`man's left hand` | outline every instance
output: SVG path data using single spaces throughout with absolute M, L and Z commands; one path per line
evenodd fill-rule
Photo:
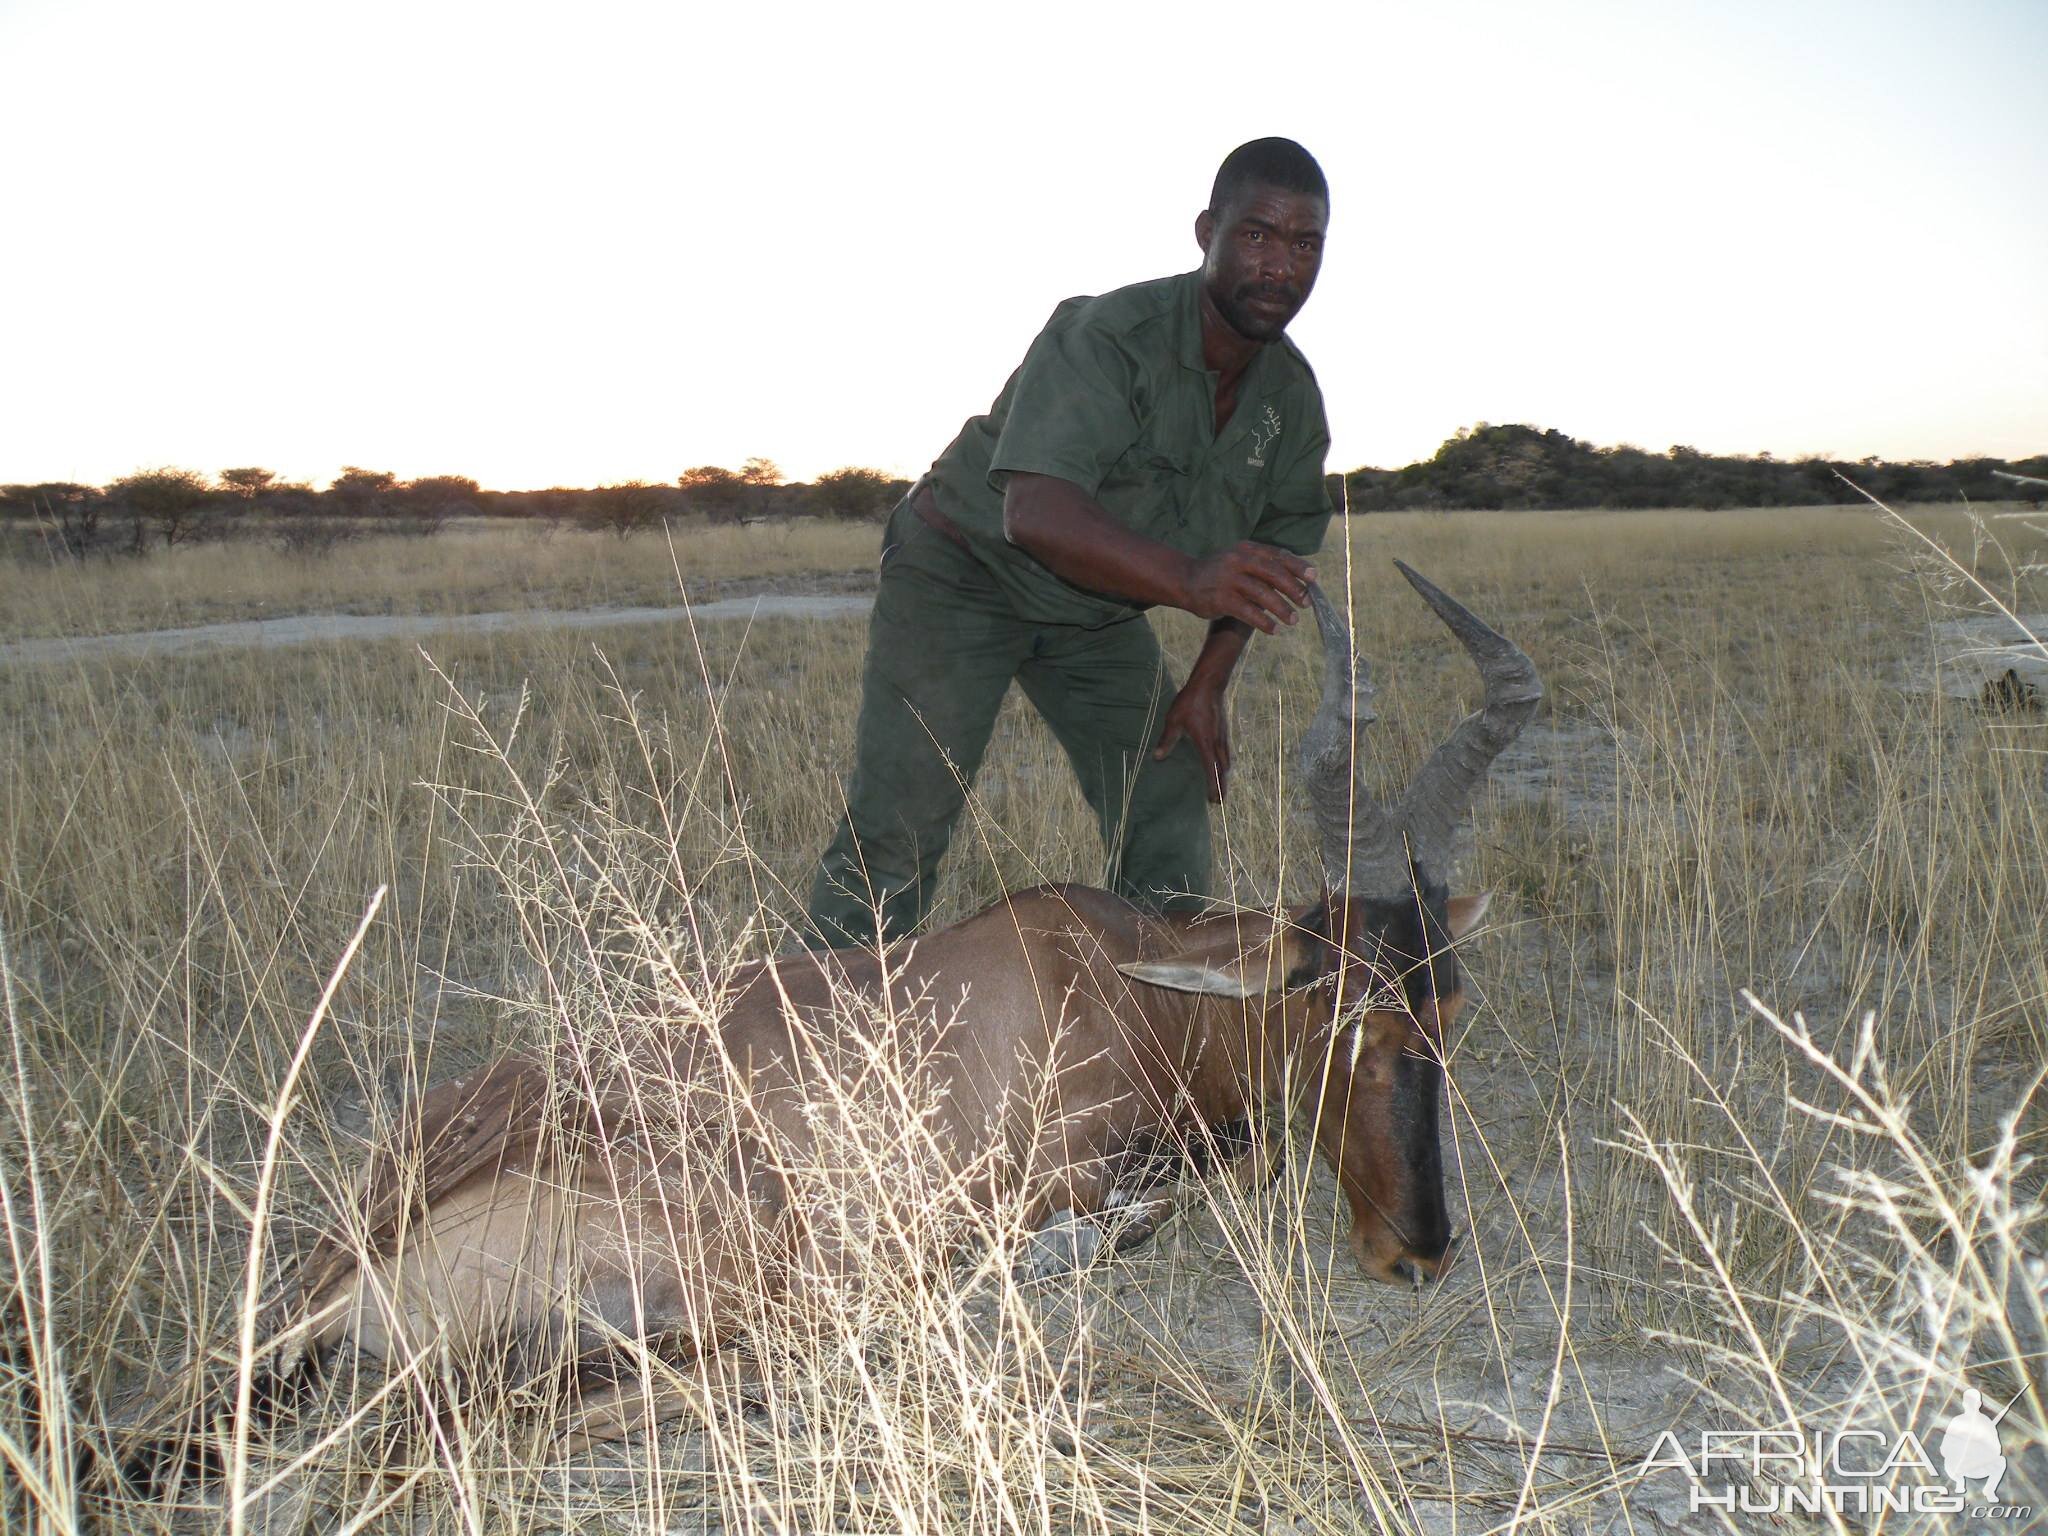
M 1206 770 L 1208 800 L 1214 805 L 1223 802 L 1230 767 L 1230 756 L 1224 699 L 1225 685 L 1196 675 L 1179 691 L 1164 717 L 1164 729 L 1153 754 L 1154 761 L 1163 760 L 1184 737 L 1193 745 Z

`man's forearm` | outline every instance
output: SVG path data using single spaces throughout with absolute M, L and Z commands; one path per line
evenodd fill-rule
M 1277 547 L 1246 541 L 1198 559 L 1123 526 L 1076 484 L 1054 476 L 1013 471 L 1004 493 L 1003 524 L 1006 537 L 1057 575 L 1075 585 L 1133 602 L 1171 605 L 1210 620 L 1235 619 L 1268 634 L 1294 621 L 1297 608 L 1305 606 L 1314 571 L 1307 561 Z
M 1228 683 L 1252 633 L 1251 627 L 1239 619 L 1224 618 L 1211 621 L 1205 641 L 1189 674 L 1188 685 L 1205 684 L 1221 691 Z
M 1073 483 L 1053 476 L 1014 474 L 1005 492 L 1004 535 L 1063 579 L 1091 590 L 1136 602 L 1188 607 L 1187 579 L 1193 560 L 1180 552 L 1134 532 L 1118 522 Z

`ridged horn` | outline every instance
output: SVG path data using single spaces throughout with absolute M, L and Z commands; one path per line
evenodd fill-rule
M 1300 758 L 1313 818 L 1317 827 L 1327 889 L 1367 896 L 1398 897 L 1409 889 L 1410 877 L 1399 827 L 1360 784 L 1353 757 L 1359 730 L 1377 720 L 1368 666 L 1358 660 L 1348 627 L 1317 583 L 1309 583 L 1308 592 L 1324 650 L 1324 679 L 1320 703 L 1300 742 Z
M 1493 760 L 1521 733 L 1544 694 L 1533 663 L 1520 649 L 1403 562 L 1395 561 L 1397 568 L 1446 624 L 1475 662 L 1485 687 L 1482 708 L 1458 724 L 1422 767 L 1403 796 L 1397 820 L 1406 833 L 1415 863 L 1439 879 L 1447 873 L 1455 828 L 1468 809 Z

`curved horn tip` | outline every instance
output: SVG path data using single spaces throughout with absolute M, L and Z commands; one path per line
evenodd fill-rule
M 1393 563 L 1405 578 L 1432 607 L 1443 613 L 1447 610 L 1468 617 L 1474 617 L 1463 605 L 1399 558 L 1394 558 Z
M 1499 703 L 1532 703 L 1544 696 L 1541 682 L 1526 654 L 1514 643 L 1407 564 L 1396 557 L 1395 566 L 1460 640 L 1485 666 L 1511 659 L 1520 675 L 1511 681 L 1520 685 L 1499 699 Z

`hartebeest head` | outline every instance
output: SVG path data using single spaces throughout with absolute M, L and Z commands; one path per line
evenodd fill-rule
M 1445 1038 L 1464 999 L 1453 944 L 1484 915 L 1485 896 L 1451 898 L 1446 882 L 1454 833 L 1493 761 L 1527 723 L 1543 692 L 1526 654 L 1420 575 L 1397 560 L 1396 565 L 1474 658 L 1484 683 L 1484 707 L 1461 722 L 1421 768 L 1397 802 L 1383 806 L 1359 783 L 1356 733 L 1375 719 L 1368 668 L 1357 658 L 1347 626 L 1319 588 L 1309 587 L 1326 655 L 1322 701 L 1301 743 L 1301 760 L 1319 840 L 1324 882 L 1323 898 L 1259 934 L 1245 931 L 1203 950 L 1121 968 L 1136 978 L 1171 988 L 1263 1001 L 1269 1042 L 1292 1054 L 1298 1080 L 1305 1046 L 1318 1070 L 1316 1143 L 1333 1164 L 1353 1213 L 1352 1248 L 1366 1273 L 1385 1280 L 1434 1278 L 1450 1245 L 1438 1130 Z

